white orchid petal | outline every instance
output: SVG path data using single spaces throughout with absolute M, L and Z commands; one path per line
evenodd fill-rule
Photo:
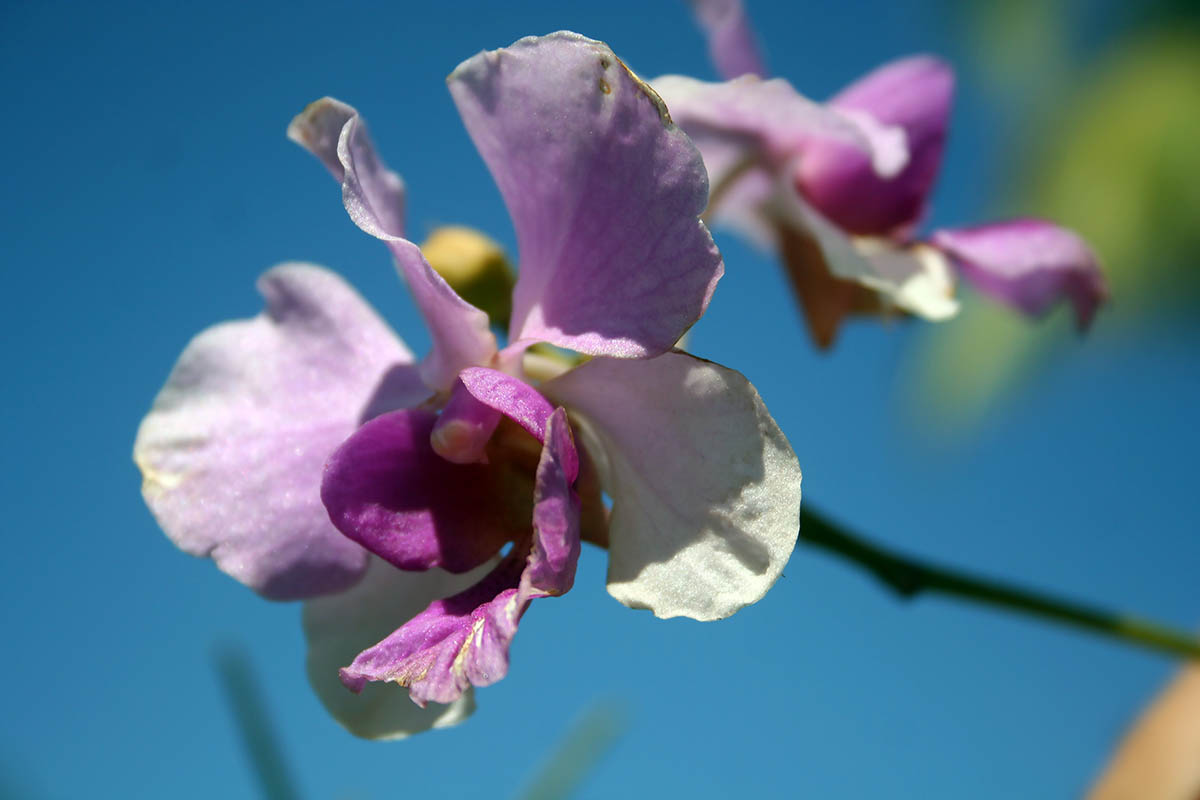
M 687 616 L 700 620 L 721 619 L 760 599 L 778 578 L 797 539 L 801 474 L 795 455 L 751 384 L 740 373 L 677 351 L 649 360 L 596 359 L 544 385 L 545 394 L 576 412 L 582 439 L 613 502 L 610 524 L 609 592 L 627 606 L 652 610 L 659 617 Z

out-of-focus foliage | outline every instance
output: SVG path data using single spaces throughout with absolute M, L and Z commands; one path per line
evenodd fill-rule
M 271 716 L 265 705 L 259 682 L 244 646 L 228 643 L 220 646 L 214 651 L 214 666 L 223 688 L 250 766 L 256 777 L 261 795 L 266 800 L 297 800 L 301 796 L 296 788 Z
M 226 642 L 214 650 L 214 666 L 225 693 L 249 765 L 257 780 L 261 796 L 267 800 L 296 800 L 302 796 L 296 787 L 278 736 L 275 723 L 263 702 L 259 682 L 244 646 Z M 590 708 L 572 724 L 543 765 L 536 771 L 529 785 L 519 796 L 520 800 L 562 800 L 574 795 L 600 761 L 612 748 L 627 726 L 621 706 L 598 705 Z M 30 791 L 13 791 L 18 784 L 12 775 L 0 769 L 0 799 L 34 797 Z
M 523 793 L 518 796 L 523 800 L 560 800 L 574 795 L 597 764 L 609 751 L 626 728 L 623 713 L 609 706 L 594 706 L 574 723 L 546 764 Z
M 1192 311 L 1200 300 L 1200 60 L 1200 32 L 1191 4 L 1167 4 L 1094 56 L 1076 65 L 1061 37 L 1071 27 L 1062 3 L 991 4 L 976 19 L 987 45 L 980 50 L 984 68 L 994 72 L 996 89 L 1011 100 L 1009 116 L 1021 119 L 1013 160 L 1011 201 L 1001 204 L 1014 215 L 1039 215 L 1077 230 L 1096 248 L 1105 270 L 1113 298 L 1082 346 L 1096 347 L 1137 327 Z M 1034 325 L 982 300 L 970 298 L 959 319 L 930 331 L 919 349 L 919 404 L 953 429 L 976 420 L 1013 385 L 1043 362 L 1049 353 L 1076 338 L 1063 312 Z
M 1081 230 L 1102 254 L 1114 299 L 1114 322 L 1134 322 L 1134 314 L 1155 313 L 1182 300 L 1190 305 L 1200 298 L 1200 263 L 1200 116 L 1200 36 L 1192 30 L 1155 32 L 1130 42 L 1099 71 L 1096 82 L 1076 99 L 1059 125 L 1047 136 L 1048 152 L 1035 164 L 1029 192 L 1034 210 Z

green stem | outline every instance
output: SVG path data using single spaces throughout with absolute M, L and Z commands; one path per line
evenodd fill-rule
M 262 699 L 262 695 L 248 657 L 243 648 L 231 643 L 219 647 L 214 653 L 215 666 L 248 756 L 265 800 L 298 800 L 299 794 L 296 789 L 271 718 Z
M 909 599 L 923 592 L 940 593 L 1013 612 L 1052 620 L 1145 648 L 1191 659 L 1200 659 L 1200 640 L 1193 636 L 1133 617 L 1113 613 L 1005 583 L 926 563 L 886 550 L 846 530 L 818 512 L 807 508 L 801 511 L 800 541 L 855 563 L 869 571 L 902 598 Z

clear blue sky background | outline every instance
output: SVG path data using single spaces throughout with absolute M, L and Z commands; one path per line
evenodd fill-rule
M 442 223 L 472 223 L 511 246 L 514 238 L 499 195 L 460 125 L 442 80 L 461 59 L 526 35 L 568 28 L 605 40 L 643 76 L 680 72 L 711 77 L 701 38 L 681 3 L 659 0 L 596 4 L 469 2 L 446 4 L 155 4 L 7 2 L 0 11 L 0 82 L 7 105 L 0 218 L 4 481 L 5 538 L 2 787 L 32 798 L 253 796 L 256 788 L 211 663 L 215 643 L 232 640 L 246 645 L 297 780 L 308 797 L 514 796 L 581 713 L 599 704 L 623 709 L 628 728 L 579 793 L 581 797 L 1077 797 L 1135 711 L 1174 667 L 1166 660 L 1086 636 L 931 599 L 901 605 L 862 575 L 820 554 L 800 550 L 765 601 L 721 623 L 664 622 L 620 606 L 603 591 L 604 553 L 587 550 L 571 594 L 535 605 L 515 642 L 510 678 L 479 693 L 477 715 L 463 726 L 388 745 L 355 741 L 325 715 L 305 682 L 298 606 L 270 604 L 168 543 L 142 504 L 130 452 L 136 426 L 188 338 L 213 322 L 257 313 L 254 277 L 280 260 L 307 259 L 343 271 L 420 353 L 428 342 L 382 247 L 352 226 L 323 168 L 284 137 L 286 122 L 310 100 L 331 93 L 363 110 L 388 161 L 408 180 L 413 235 Z M 882 540 L 936 558 L 1193 626 L 1199 621 L 1194 457 L 1200 446 L 1195 325 L 1163 322 L 1129 339 L 1075 344 L 967 438 L 933 444 L 898 404 L 917 326 L 851 326 L 831 357 L 812 352 L 775 264 L 723 235 L 727 273 L 691 344 L 697 353 L 743 370 L 758 387 L 802 459 L 807 499 Z M 920 50 L 939 52 L 962 68 L 959 99 L 934 222 L 967 222 L 983 214 L 996 187 L 997 112 L 984 101 L 965 41 L 940 4 L 860 0 L 841 4 L 751 3 L 774 69 L 820 99 L 882 60 Z

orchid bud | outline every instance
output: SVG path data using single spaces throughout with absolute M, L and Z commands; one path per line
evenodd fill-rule
M 511 297 L 515 279 L 514 272 L 499 244 L 482 233 L 465 226 L 446 226 L 435 229 L 421 246 L 422 253 L 431 266 L 463 299 L 487 313 L 493 326 L 507 327 L 511 313 Z

